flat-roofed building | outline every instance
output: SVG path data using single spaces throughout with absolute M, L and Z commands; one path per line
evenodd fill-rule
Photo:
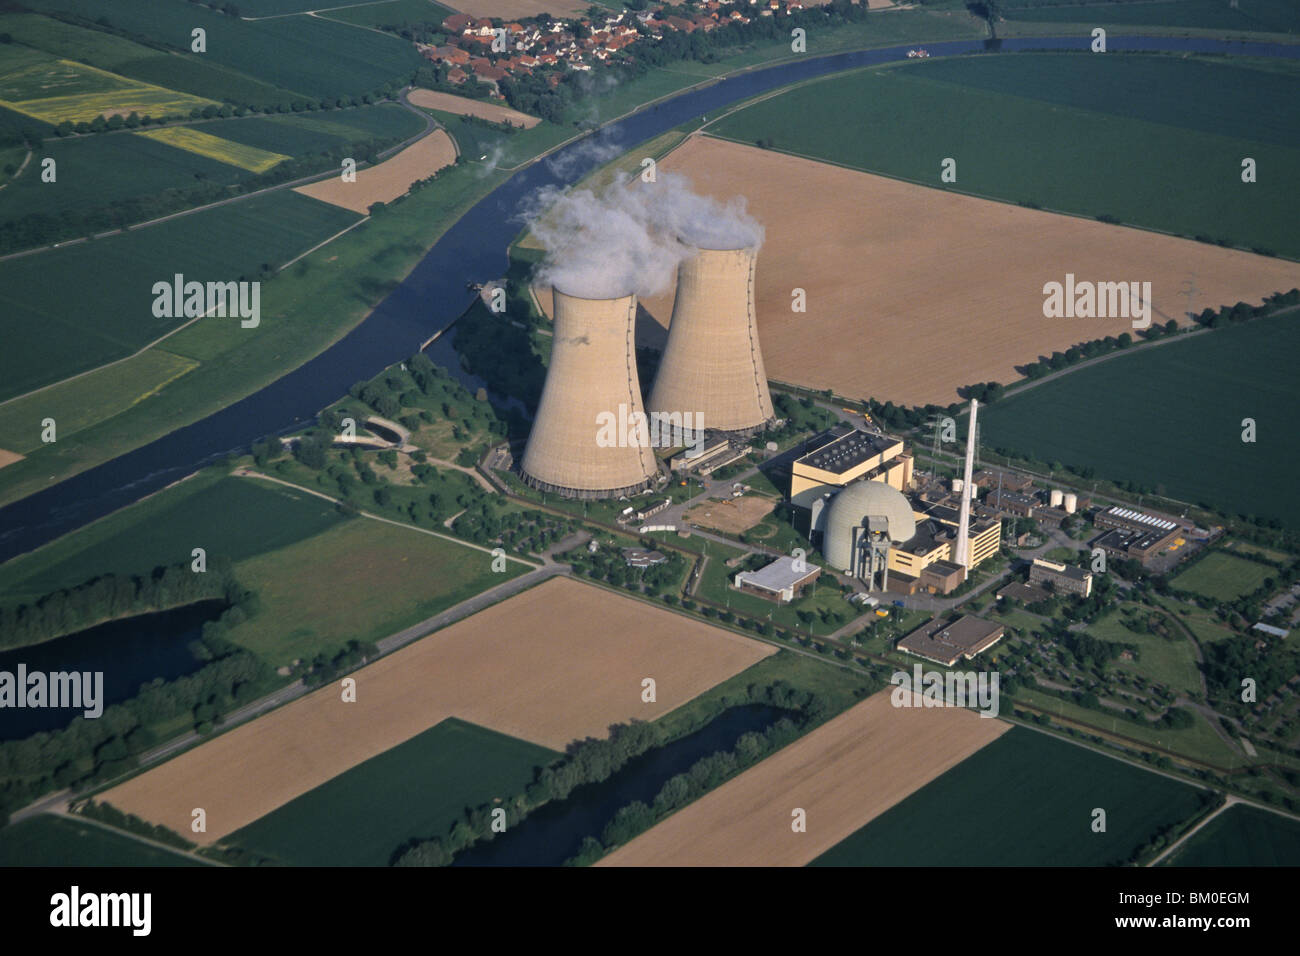
M 1032 517 L 1040 503 L 1036 497 L 1018 492 L 1014 492 L 1004 489 L 1000 491 L 995 488 L 985 498 L 983 502 L 985 507 L 999 514 L 1009 514 L 1021 517 Z
M 1099 528 L 1121 528 L 1148 532 L 1152 531 L 1169 532 L 1192 529 L 1194 524 L 1186 519 L 1177 518 L 1159 513 L 1143 511 L 1122 506 L 1112 506 L 1101 510 L 1094 517 L 1094 523 Z
M 1182 531 L 1177 527 L 1167 531 L 1162 529 L 1141 530 L 1124 527 L 1117 527 L 1109 530 L 1091 542 L 1093 547 L 1099 547 L 1112 556 L 1135 559 L 1145 565 L 1173 542 Z
M 1029 576 L 1029 584 L 1034 585 L 1050 583 L 1055 590 L 1076 594 L 1084 598 L 1090 597 L 1092 587 L 1092 573 L 1076 566 L 1035 558 L 1031 566 Z
M 952 666 L 962 659 L 971 659 L 994 645 L 1003 637 L 1004 625 L 968 615 L 964 615 L 954 621 L 940 620 L 927 623 L 900 640 L 897 646 L 900 650 L 944 666 Z
M 973 476 L 972 481 L 977 487 L 996 490 L 999 486 L 1005 490 L 1013 492 L 1030 492 L 1034 486 L 1032 478 L 1011 472 L 987 469 L 979 471 Z
M 808 489 L 821 486 L 843 487 L 859 480 L 874 480 L 881 481 L 902 492 L 911 488 L 913 460 L 911 454 L 905 454 L 903 440 L 891 436 L 848 428 L 836 428 L 826 435 L 821 443 L 794 461 L 791 467 L 791 498 Z
M 1042 588 L 1022 582 L 1017 581 L 1004 587 L 998 591 L 996 595 L 999 600 L 1016 600 L 1028 605 L 1047 600 L 1051 597 L 1050 593 Z
M 670 458 L 670 467 L 673 472 L 680 472 L 692 470 L 708 464 L 729 451 L 730 447 L 730 442 L 727 436 L 710 436 L 706 434 L 705 440 L 700 444 L 698 450 L 694 447 L 688 447 Z
M 782 557 L 756 571 L 747 571 L 736 574 L 732 582 L 736 588 L 779 603 L 790 603 L 815 581 L 821 572 L 821 568 L 791 557 Z

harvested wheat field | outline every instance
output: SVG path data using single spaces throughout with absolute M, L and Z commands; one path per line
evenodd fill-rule
M 367 213 L 371 204 L 378 202 L 389 202 L 407 193 L 412 183 L 425 178 L 454 163 L 456 158 L 455 146 L 445 130 L 436 130 L 378 165 L 357 171 L 355 182 L 345 182 L 339 175 L 297 188 L 295 191 L 319 200 L 363 214 Z
M 530 129 L 540 123 L 540 119 L 502 105 L 425 89 L 414 89 L 408 95 L 409 102 L 420 107 L 461 115 L 474 116 L 494 122 L 506 121 L 512 125 Z
M 209 844 L 353 767 L 452 716 L 560 751 L 573 739 L 606 735 L 611 724 L 632 719 L 655 719 L 775 652 L 775 648 L 650 605 L 566 578 L 555 578 L 389 655 L 355 673 L 357 701 L 345 704 L 335 682 L 177 757 L 102 794 L 103 801 L 189 836 L 192 808 L 207 810 L 207 833 L 193 836 Z M 643 704 L 641 681 L 648 676 L 656 680 L 657 702 Z
M 1016 367 L 1080 342 L 1132 331 L 1130 319 L 1044 318 L 1042 286 L 1072 273 L 1081 281 L 1150 281 L 1154 321 L 1185 320 L 1186 313 L 1241 301 L 1258 304 L 1265 295 L 1300 286 L 1300 264 L 1151 233 L 964 196 L 698 135 L 660 161 L 660 168 L 688 175 L 697 190 L 724 200 L 742 194 L 767 233 L 757 264 L 757 311 L 765 366 L 771 379 L 911 405 L 958 401 L 957 387 L 988 380 L 1009 383 L 1021 377 Z M 663 327 L 671 318 L 672 290 L 642 303 Z M 790 312 L 794 288 L 806 290 L 807 313 Z M 641 344 L 650 344 L 663 333 L 638 331 Z M 1194 294 L 1185 293 L 1194 274 Z
M 685 518 L 691 525 L 733 534 L 745 532 L 757 524 L 775 508 L 776 500 L 749 495 L 736 499 L 712 499 L 686 512 Z
M 893 689 L 879 692 L 676 813 L 601 860 L 597 866 L 804 866 L 883 812 L 1011 729 L 1008 723 L 959 708 L 896 708 L 890 703 Z M 806 811 L 806 833 L 792 831 L 792 809 Z

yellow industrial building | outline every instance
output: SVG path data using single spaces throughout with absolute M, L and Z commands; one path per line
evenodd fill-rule
M 966 566 L 957 561 L 956 548 L 961 511 L 946 502 L 932 502 L 911 493 L 913 461 L 900 438 L 856 431 L 836 436 L 793 462 L 791 472 L 791 502 L 810 509 L 810 532 L 821 534 L 821 548 L 832 567 L 863 581 L 870 589 L 909 593 L 919 590 L 948 593 L 964 582 L 969 571 L 1000 551 L 1002 523 L 996 518 L 971 518 L 969 526 L 970 558 Z

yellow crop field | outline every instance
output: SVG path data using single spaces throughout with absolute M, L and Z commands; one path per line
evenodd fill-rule
M 257 173 L 263 173 L 291 157 L 234 142 L 189 127 L 177 126 L 143 131 L 136 134 L 196 154 Z
M 132 112 L 157 118 L 188 113 L 196 107 L 220 106 L 216 101 L 183 93 L 135 80 L 69 60 L 58 60 L 30 66 L 0 78 L 0 106 L 55 125 L 65 121 L 89 122 L 98 117 L 127 116 Z

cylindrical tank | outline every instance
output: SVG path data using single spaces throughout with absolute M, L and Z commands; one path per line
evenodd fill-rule
M 963 491 L 964 487 L 963 479 L 959 478 L 952 478 L 952 491 L 959 494 Z
M 635 359 L 633 333 L 637 299 L 632 295 L 609 299 L 585 299 L 556 290 L 554 296 L 554 330 L 551 360 L 537 412 L 521 462 L 522 477 L 533 486 L 572 497 L 599 498 L 629 493 L 646 487 L 659 472 L 651 443 L 655 436 L 646 423 Z
M 754 430 L 774 416 L 758 336 L 754 300 L 755 249 L 744 249 L 701 249 L 679 264 L 675 299 L 667 341 L 648 403 L 650 412 L 666 416 L 703 415 L 703 428 L 729 432 Z
M 1063 496 L 1064 504 L 1064 508 L 1067 513 L 1072 514 L 1076 512 L 1078 503 L 1077 493 L 1067 493 Z
M 1063 499 L 1063 491 L 1059 489 L 1052 489 L 1050 493 L 1050 506 L 1054 508 L 1058 508 L 1062 505 Z

